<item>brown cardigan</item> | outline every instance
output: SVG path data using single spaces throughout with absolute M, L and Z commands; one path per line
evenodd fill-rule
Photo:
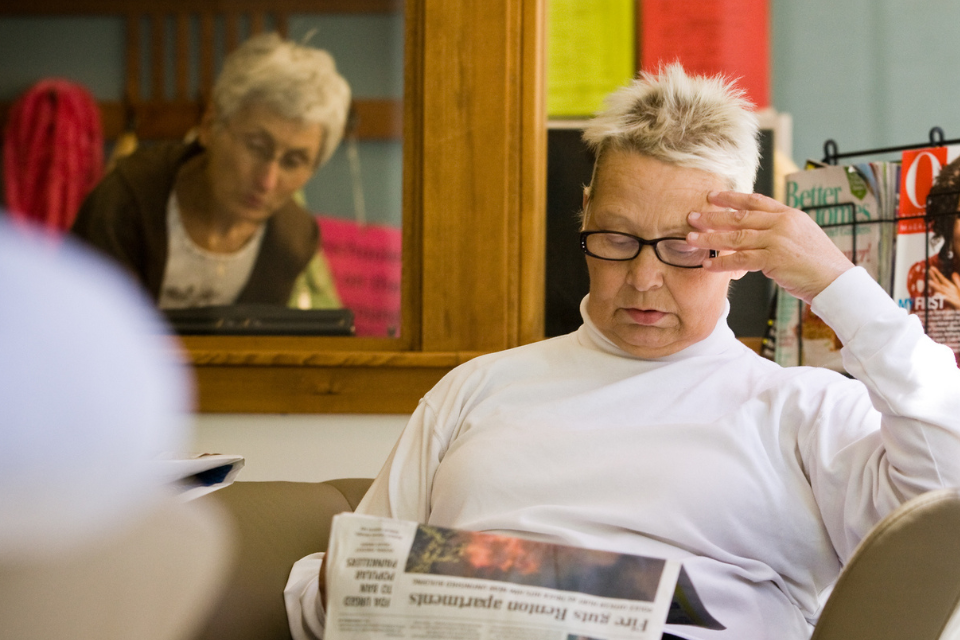
M 186 160 L 204 151 L 199 145 L 176 142 L 165 142 L 143 147 L 117 164 L 116 168 L 103 179 L 85 200 L 70 232 L 119 262 L 135 275 L 154 300 L 158 299 L 166 263 L 168 242 L 166 220 L 167 204 L 179 168 Z M 261 247 L 249 279 L 239 295 L 236 303 L 265 303 L 285 305 L 296 279 L 316 253 L 319 245 L 319 228 L 314 218 L 292 200 L 275 213 L 267 222 Z

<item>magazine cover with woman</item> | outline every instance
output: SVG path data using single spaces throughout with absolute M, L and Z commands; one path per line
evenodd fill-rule
M 960 145 L 912 150 L 903 152 L 898 217 L 898 228 L 893 295 L 900 306 L 918 315 L 931 339 L 951 347 L 960 364 L 960 227 L 957 214 L 960 202 Z

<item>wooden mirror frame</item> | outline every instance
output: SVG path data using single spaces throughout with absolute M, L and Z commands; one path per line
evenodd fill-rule
M 451 368 L 479 354 L 501 350 L 543 338 L 546 171 L 546 122 L 544 102 L 544 0 L 406 0 L 403 7 L 405 23 L 403 125 L 403 238 L 402 325 L 401 338 L 319 337 L 235 337 L 187 336 L 181 340 L 185 360 L 192 365 L 198 384 L 199 412 L 244 413 L 411 413 L 422 395 Z M 0 11 L 0 15 L 122 15 L 142 9 L 159 16 L 184 9 L 184 0 L 11 0 Z M 272 10 L 291 13 L 383 11 L 402 0 L 198 0 L 188 6 L 202 12 L 246 12 Z M 122 107 L 118 104 L 101 106 L 106 123 L 122 131 Z M 163 65 L 156 62 L 153 83 L 162 87 Z M 179 64 L 178 95 L 185 92 L 184 74 Z M 154 19 L 154 48 L 158 47 L 160 19 Z M 160 108 L 167 116 L 176 105 L 163 104 Z
M 202 412 L 299 413 L 411 413 L 422 395 L 453 367 L 481 353 L 496 351 L 543 338 L 546 150 L 546 124 L 544 104 L 544 0 L 407 0 L 405 4 L 405 81 L 403 151 L 403 243 L 402 334 L 399 339 L 252 337 L 185 337 L 182 342 L 198 382 L 198 408 Z

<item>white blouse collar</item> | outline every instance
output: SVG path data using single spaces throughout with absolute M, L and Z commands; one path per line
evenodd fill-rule
M 658 362 L 669 362 L 693 357 L 718 354 L 729 349 L 737 339 L 727 323 L 727 319 L 730 309 L 729 301 L 725 301 L 725 308 L 711 334 L 704 339 L 676 353 L 659 358 L 649 359 Z M 593 347 L 616 356 L 637 359 L 643 359 L 624 351 L 603 334 L 590 317 L 587 310 L 589 294 L 581 300 L 580 309 L 583 323 L 577 331 L 578 336 L 582 344 Z

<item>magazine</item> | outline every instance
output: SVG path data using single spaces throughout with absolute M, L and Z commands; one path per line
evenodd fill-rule
M 876 162 L 857 164 L 858 170 L 865 175 L 872 175 L 874 179 L 871 183 L 877 195 L 880 214 L 879 218 L 885 222 L 878 223 L 880 230 L 878 281 L 887 293 L 893 295 L 894 263 L 897 229 L 897 212 L 900 184 L 900 162 L 893 162 Z
M 940 293 L 931 294 L 930 279 L 939 274 L 949 275 L 954 267 L 940 253 L 948 254 L 951 247 L 944 245 L 954 239 L 937 233 L 935 219 L 926 216 L 928 195 L 942 167 L 960 155 L 960 146 L 954 145 L 903 151 L 899 210 L 898 233 L 893 296 L 900 306 L 917 315 L 924 324 L 925 330 L 932 339 L 950 347 L 960 363 L 960 311 Z M 957 206 L 953 204 L 948 209 L 955 211 Z
M 326 560 L 328 599 L 325 640 L 413 637 L 455 640 L 471 638 L 528 638 L 566 640 L 604 639 L 658 640 L 666 622 L 689 624 L 715 629 L 725 628 L 707 612 L 679 561 L 585 549 L 487 533 L 457 530 L 355 514 L 335 515 Z
M 893 219 L 888 190 L 889 172 L 884 162 L 857 166 L 824 166 L 790 174 L 786 178 L 786 205 L 805 211 L 820 225 L 835 244 L 856 264 L 863 267 L 879 282 L 890 282 L 888 253 L 884 266 L 881 245 L 885 233 L 883 219 Z M 779 288 L 777 293 L 775 361 L 784 366 L 801 365 L 820 366 L 843 372 L 840 354 L 841 343 L 830 327 L 812 312 L 808 306 Z

